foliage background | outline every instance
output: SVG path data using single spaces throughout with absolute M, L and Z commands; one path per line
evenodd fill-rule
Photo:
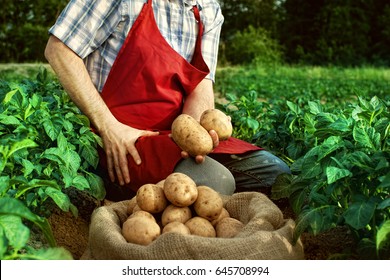
M 221 40 L 219 65 L 215 87 L 218 97 L 228 103 L 216 104 L 232 116 L 236 136 L 273 151 L 290 165 L 295 174 L 290 178 L 283 178 L 273 190 L 273 197 L 281 198 L 288 197 L 298 219 L 297 235 L 304 231 L 316 234 L 339 225 L 349 225 L 360 245 L 353 258 L 389 258 L 390 238 L 389 158 L 390 136 L 389 116 L 390 88 L 390 4 L 388 0 L 321 0 L 315 1 L 293 0 L 220 0 L 225 19 Z M 66 0 L 4 1 L 0 16 L 0 63 L 7 63 L 0 66 L 0 80 L 11 81 L 25 92 L 25 83 L 19 84 L 21 76 L 30 76 L 36 67 L 35 62 L 44 62 L 43 52 L 48 38 L 47 31 L 66 4 Z M 11 231 L 3 231 L 10 243 L 4 243 L 0 250 L 10 258 L 19 258 L 19 248 L 26 249 L 27 231 L 17 214 L 0 208 L 0 215 L 12 216 L 13 221 L 24 234 L 23 242 Z M 15 66 L 22 62 L 33 62 L 31 68 L 23 66 L 23 75 L 15 71 Z M 43 224 L 39 217 L 33 216 L 30 220 Z M 11 254 L 3 248 L 13 248 Z
M 313 1 L 299 0 L 219 0 L 225 19 L 221 36 L 220 63 L 232 65 L 240 63 L 249 63 L 254 60 L 268 63 L 274 59 L 278 62 L 282 58 L 283 62 L 323 65 L 335 64 L 346 66 L 367 65 L 365 64 L 388 66 L 390 62 L 390 4 L 388 0 L 319 0 Z M 0 45 L 1 49 L 0 58 L 0 63 L 19 62 L 39 62 L 44 61 L 43 52 L 48 36 L 47 31 L 68 1 L 64 0 L 38 0 L 34 1 L 20 0 L 3 0 L 0 12 Z M 256 34 L 246 45 L 242 44 L 243 38 L 250 38 L 252 34 Z M 245 58 L 241 60 L 236 57 Z

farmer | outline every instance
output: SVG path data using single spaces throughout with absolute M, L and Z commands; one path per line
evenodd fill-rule
M 203 184 L 211 187 L 224 194 L 231 194 L 238 188 L 246 190 L 259 189 L 269 190 L 277 175 L 290 171 L 288 166 L 278 158 L 261 148 L 232 137 L 225 141 L 220 141 L 214 130 L 209 132 L 213 140 L 215 149 L 207 156 L 190 157 L 175 144 L 169 135 L 172 122 L 181 113 L 186 113 L 199 120 L 202 112 L 214 106 L 213 84 L 216 70 L 219 39 L 223 18 L 219 4 L 215 0 L 71 0 L 50 29 L 50 36 L 45 51 L 45 56 L 57 75 L 61 83 L 74 102 L 91 121 L 93 130 L 102 137 L 104 149 L 100 151 L 100 169 L 104 178 L 109 178 L 106 183 L 107 198 L 116 201 L 130 198 L 140 186 L 146 183 L 156 183 L 174 172 L 181 172 L 190 176 L 198 185 Z

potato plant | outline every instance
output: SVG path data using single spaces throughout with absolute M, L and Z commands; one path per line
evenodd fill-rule
M 286 161 L 290 166 L 293 174 L 281 176 L 272 189 L 272 198 L 276 200 L 283 198 L 288 198 L 297 216 L 296 239 L 305 231 L 317 234 L 340 225 L 348 226 L 359 244 L 358 248 L 351 253 L 356 258 L 390 259 L 390 120 L 389 101 L 374 96 L 370 100 L 359 96 L 354 102 L 326 103 L 310 100 L 310 96 L 297 96 L 294 100 L 270 99 L 269 104 L 263 105 L 268 101 L 261 101 L 256 92 L 252 91 L 248 94 L 240 97 L 232 94 L 228 103 L 220 106 L 227 114 L 232 116 L 232 122 L 235 129 L 233 135 L 245 138 L 255 144 L 266 148 Z M 250 108 L 262 108 L 257 113 Z M 256 126 L 248 125 L 256 122 Z M 246 114 L 247 109 L 251 114 Z
M 0 238 L 6 242 L 0 243 L 0 258 L 24 258 L 19 255 L 26 243 L 29 232 L 28 228 L 21 226 L 21 221 L 27 218 L 38 224 L 48 238 L 51 246 L 56 246 L 46 219 L 50 214 L 51 207 L 57 207 L 64 211 L 72 211 L 75 216 L 78 210 L 67 195 L 72 189 L 86 193 L 98 199 L 102 199 L 106 195 L 102 179 L 93 172 L 98 163 L 97 145 L 101 140 L 89 129 L 89 121 L 79 111 L 56 81 L 48 79 L 46 70 L 42 69 L 35 80 L 30 79 L 15 83 L 0 81 L 0 198 L 16 208 L 9 212 L 10 207 L 2 208 L 0 214 Z M 27 208 L 31 212 L 28 217 L 19 215 Z M 13 235 L 8 234 L 13 226 L 18 230 Z M 16 242 L 13 238 L 19 234 L 24 237 Z

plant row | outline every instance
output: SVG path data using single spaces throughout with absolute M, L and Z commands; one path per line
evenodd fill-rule
M 293 99 L 271 99 L 267 101 L 262 100 L 254 90 L 243 94 L 227 94 L 227 103 L 218 105 L 232 118 L 234 130 L 233 135 L 268 149 L 282 158 L 290 165 L 292 174 L 280 176 L 272 190 L 272 199 L 288 198 L 293 209 L 297 216 L 295 234 L 296 241 L 303 232 L 318 234 L 340 225 L 348 226 L 358 245 L 355 251 L 346 253 L 348 257 L 379 259 L 390 259 L 390 102 L 374 96 L 370 99 L 359 97 L 353 102 L 346 101 L 339 105 L 337 101 L 325 103 L 318 101 L 311 101 L 309 96 L 297 96 Z
M 85 116 L 81 114 L 58 83 L 48 78 L 46 70 L 42 69 L 36 79 L 28 79 L 21 82 L 0 82 L 0 241 L 0 259 L 56 259 L 71 258 L 70 254 L 64 250 L 56 247 L 56 242 L 47 219 L 51 214 L 53 207 L 78 215 L 78 210 L 70 198 L 70 192 L 75 191 L 84 192 L 97 199 L 102 199 L 105 195 L 105 189 L 101 178 L 93 172 L 98 163 L 97 145 L 101 142 L 99 137 L 90 130 L 89 121 Z M 29 245 L 31 231 L 34 226 L 44 234 L 51 248 L 45 248 L 38 250 Z

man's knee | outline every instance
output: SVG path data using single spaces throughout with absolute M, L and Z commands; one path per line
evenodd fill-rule
M 185 174 L 192 178 L 198 186 L 203 185 L 207 186 L 213 189 L 222 194 L 229 195 L 233 194 L 236 188 L 235 185 L 235 180 L 231 172 L 224 166 L 210 157 L 206 157 L 206 161 L 201 164 L 196 163 L 193 158 L 184 159 L 175 167 L 174 172 L 180 172 Z

